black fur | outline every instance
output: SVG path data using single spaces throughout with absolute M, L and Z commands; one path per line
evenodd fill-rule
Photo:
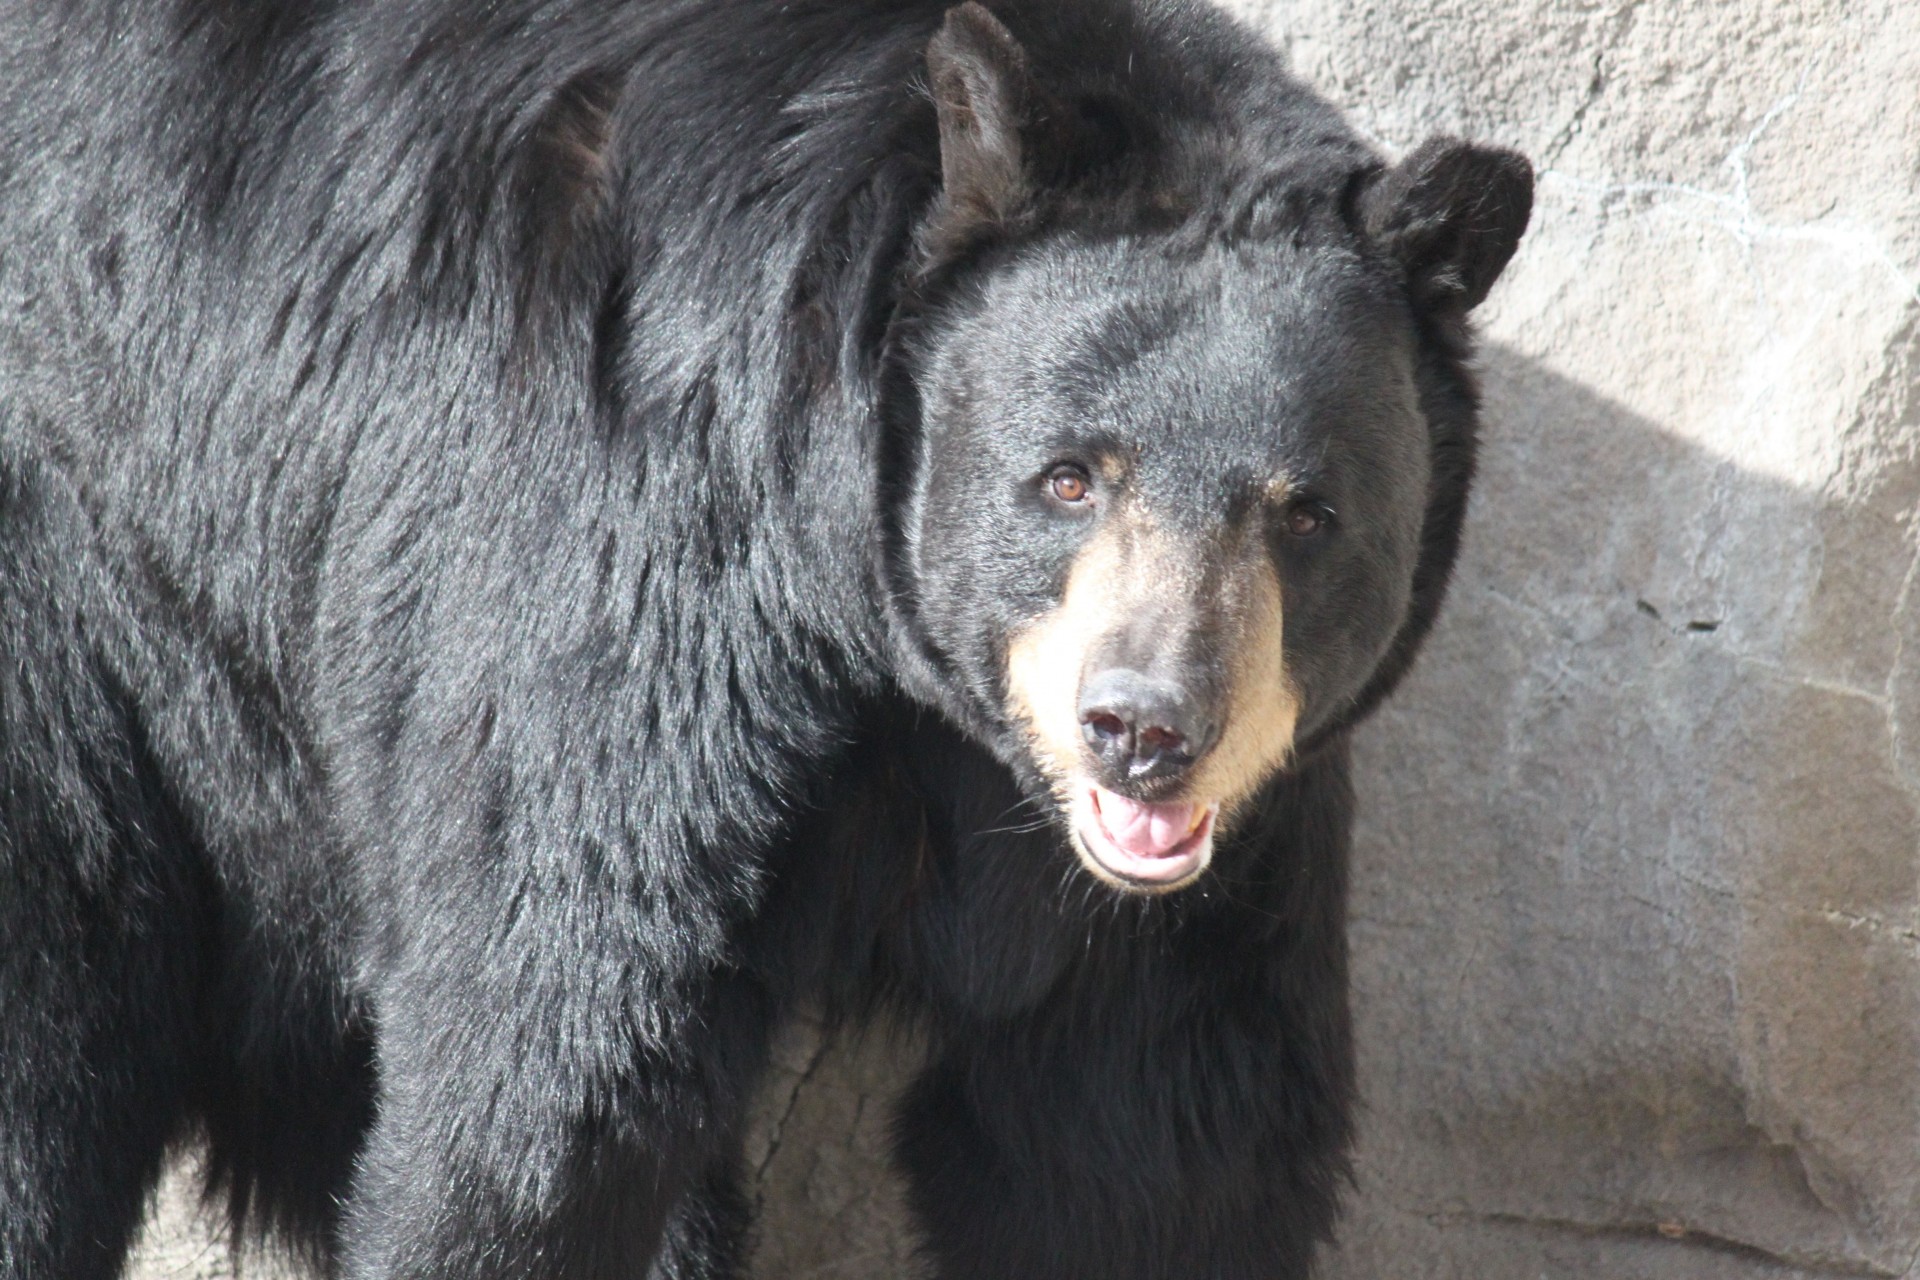
M 342 1277 L 731 1275 L 746 1223 L 736 1175 L 741 1118 L 780 1012 L 807 997 L 853 1015 L 886 998 L 928 1024 L 935 1054 L 900 1116 L 900 1157 L 940 1276 L 1298 1277 L 1333 1222 L 1352 1095 L 1342 916 L 1348 819 L 1345 730 L 1397 681 L 1440 605 L 1473 464 L 1464 324 L 1524 228 L 1530 180 L 1518 157 L 1440 141 L 1388 170 L 1242 30 L 1183 0 L 1007 0 L 945 14 L 947 0 L 150 0 L 18 0 L 0 14 L 0 1278 L 112 1277 L 169 1145 L 203 1136 L 238 1229 L 269 1229 Z M 1230 834 L 1205 881 L 1170 899 L 1120 899 L 1077 869 L 998 683 L 1008 632 L 1056 593 L 1073 536 L 1004 500 L 1033 405 L 1112 405 L 1119 370 L 1168 367 L 1106 420 L 1113 439 L 1171 424 L 1143 474 L 1200 528 L 1248 465 L 1277 465 L 1344 494 L 1345 541 L 1281 562 L 1306 747 Z

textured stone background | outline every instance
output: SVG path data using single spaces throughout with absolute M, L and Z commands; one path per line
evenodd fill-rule
M 1518 145 L 1542 170 L 1534 230 L 1487 310 L 1488 455 L 1454 603 L 1409 688 L 1364 735 L 1353 939 L 1367 1109 L 1358 1182 L 1333 1280 L 1724 1280 L 1845 1275 L 1920 1278 L 1920 751 L 1903 734 L 1920 701 L 1920 609 L 1912 597 L 1920 481 L 1920 5 L 1907 0 L 1237 0 L 1311 79 L 1395 151 L 1440 128 Z M 887 1093 L 908 1054 L 881 1036 L 828 1052 L 804 1026 L 786 1044 L 752 1146 L 765 1217 L 759 1276 L 876 1278 L 910 1273 L 897 1191 L 879 1171 Z M 184 1229 L 178 1194 L 135 1271 L 140 1277 L 231 1275 L 225 1255 Z

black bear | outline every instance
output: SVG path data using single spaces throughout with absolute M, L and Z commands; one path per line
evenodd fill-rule
M 727 1277 L 748 1229 L 739 1175 L 742 1115 L 781 1013 L 804 999 L 851 1018 L 883 1002 L 925 1025 L 931 1056 L 897 1116 L 898 1149 L 932 1272 L 942 1277 L 1262 1280 L 1305 1275 L 1343 1182 L 1352 1088 L 1343 932 L 1349 729 L 1396 684 L 1436 615 L 1455 554 L 1475 451 L 1467 317 L 1508 261 L 1529 217 L 1531 169 L 1513 153 L 1440 138 L 1387 165 L 1229 17 L 1179 0 L 25 0 L 0 17 L 0 1267 L 6 1280 L 112 1277 L 170 1146 L 199 1141 L 238 1231 L 267 1232 L 336 1277 Z

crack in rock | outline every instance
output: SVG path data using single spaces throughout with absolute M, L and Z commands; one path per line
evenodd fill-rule
M 1595 1239 L 1629 1239 L 1722 1254 L 1776 1266 L 1785 1265 L 1818 1275 L 1873 1277 L 1883 1280 L 1899 1280 L 1903 1273 L 1865 1262 L 1846 1263 L 1772 1250 L 1744 1241 L 1703 1231 L 1679 1221 L 1660 1219 L 1595 1222 L 1556 1216 L 1494 1211 L 1448 1211 L 1421 1215 L 1432 1225 L 1443 1228 L 1477 1224 L 1548 1231 Z
M 1794 89 L 1770 106 L 1756 125 L 1724 158 L 1719 167 L 1732 173 L 1732 192 L 1711 190 L 1694 184 L 1651 180 L 1591 179 L 1554 167 L 1543 168 L 1538 176 L 1543 185 L 1554 185 L 1600 200 L 1603 214 L 1608 200 L 1631 196 L 1670 197 L 1655 204 L 1655 210 L 1679 213 L 1691 206 L 1725 211 L 1724 216 L 1689 219 L 1728 232 L 1745 251 L 1750 272 L 1752 246 L 1764 242 L 1806 243 L 1820 245 L 1881 267 L 1907 298 L 1920 304 L 1920 281 L 1899 258 L 1884 236 L 1850 219 L 1819 219 L 1790 223 L 1769 223 L 1753 207 L 1750 183 L 1750 157 L 1755 147 L 1782 116 L 1799 104 L 1811 77 L 1826 58 L 1825 50 L 1805 66 Z
M 756 1217 L 764 1205 L 769 1174 L 782 1146 L 786 1128 L 799 1107 L 802 1096 L 831 1051 L 832 1036 L 816 1032 L 816 1039 L 804 1066 L 790 1086 L 778 1117 L 768 1127 L 766 1148 L 754 1171 Z

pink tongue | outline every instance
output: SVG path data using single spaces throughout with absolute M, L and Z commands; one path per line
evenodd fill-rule
M 1102 826 L 1118 848 L 1133 856 L 1147 858 L 1165 856 L 1190 836 L 1196 824 L 1197 806 L 1190 804 L 1153 804 L 1134 801 L 1102 789 L 1095 789 L 1095 801 Z

